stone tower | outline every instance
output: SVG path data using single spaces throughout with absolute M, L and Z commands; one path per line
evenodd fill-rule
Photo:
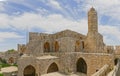
M 96 10 L 92 7 L 88 13 L 88 32 L 98 32 L 98 21 L 97 14 Z
M 101 53 L 99 52 L 105 52 L 103 51 L 104 49 L 103 37 L 98 31 L 98 19 L 96 10 L 92 7 L 89 11 L 88 14 L 88 31 L 87 36 L 85 42 L 85 51 L 89 52 L 93 52 L 93 53 L 97 52 Z

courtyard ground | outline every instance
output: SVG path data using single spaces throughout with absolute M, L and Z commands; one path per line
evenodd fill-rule
M 54 73 L 45 74 L 41 76 L 87 76 L 84 74 L 80 73 L 67 75 L 57 72 L 52 72 Z
M 7 72 L 19 71 L 17 70 L 19 69 L 15 66 L 11 66 L 9 67 L 1 68 L 1 69 L 0 73 Z

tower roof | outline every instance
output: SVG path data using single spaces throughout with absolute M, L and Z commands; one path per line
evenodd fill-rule
M 96 12 L 95 8 L 93 7 L 91 8 L 90 8 L 89 12 Z

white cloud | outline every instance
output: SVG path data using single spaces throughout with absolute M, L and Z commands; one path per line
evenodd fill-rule
M 60 10 L 62 10 L 62 8 L 58 1 L 56 0 L 39 0 L 41 1 L 50 7 Z
M 18 30 L 22 30 L 27 28 L 28 27 L 30 29 L 36 28 L 44 30 L 48 33 L 51 33 L 59 31 L 66 29 L 70 29 L 77 32 L 85 34 L 87 33 L 87 27 L 88 27 L 87 23 L 87 19 L 82 19 L 77 21 L 65 18 L 65 17 L 59 14 L 53 14 L 46 16 L 39 15 L 42 14 L 46 13 L 50 11 L 48 11 L 43 8 L 35 8 L 42 13 L 38 14 L 34 13 L 25 13 L 21 15 L 17 16 L 12 16 L 5 14 L 0 14 L 0 29 L 12 28 L 11 27 L 16 29 Z M 83 10 L 87 12 L 89 8 L 93 5 L 94 5 L 97 10 L 100 16 L 101 15 L 106 15 L 114 19 L 119 20 L 120 20 L 120 14 L 119 16 L 120 10 L 120 0 L 103 0 L 105 1 L 99 0 L 94 0 L 94 2 L 93 2 L 89 0 L 73 0 L 76 1 L 79 3 L 82 1 L 86 2 L 83 4 L 85 8 L 81 8 L 80 6 L 80 11 L 84 11 Z M 120 44 L 120 31 L 118 26 L 106 25 L 100 25 L 99 30 L 104 36 L 104 39 L 107 44 Z M 76 7 L 74 12 L 73 10 L 75 9 L 71 9 L 69 5 L 67 8 L 67 5 L 63 6 L 56 0 L 41 0 L 39 1 L 44 1 L 42 2 L 48 5 L 48 6 L 58 10 L 61 10 L 62 14 L 63 12 L 65 16 L 67 16 L 71 17 L 70 11 L 75 16 L 79 15 L 78 11 L 76 11 L 77 9 Z M 0 42 L 5 40 L 6 39 L 17 38 L 15 39 L 21 38 L 23 37 L 17 34 L 18 33 L 10 32 L 0 32 Z M 33 9 L 33 8 L 35 9 L 32 4 L 26 3 L 22 0 L 23 2 L 22 4 Z M 0 4 L 0 10 L 4 10 L 4 5 L 1 1 Z M 15 0 L 14 1 L 16 2 L 21 4 L 21 3 Z M 113 37 L 117 40 L 112 40 L 114 39 L 111 37 Z M 69 12 L 66 10 L 70 10 Z
M 54 8 L 61 9 L 62 9 L 62 8 L 59 3 L 55 0 L 49 0 L 50 5 Z
M 1 1 L 7 1 L 5 0 L 0 0 Z
M 5 28 L 3 29 L 11 27 L 10 25 L 13 25 L 11 26 L 17 29 L 26 29 L 27 26 L 29 29 L 38 28 L 40 28 L 44 30 L 46 30 L 46 32 L 50 32 L 51 33 L 57 31 L 59 31 L 65 29 L 69 29 L 76 30 L 80 32 L 86 33 L 87 27 L 87 21 L 83 19 L 83 20 L 78 21 L 74 21 L 69 19 L 64 18 L 62 15 L 58 14 L 48 15 L 50 16 L 44 17 L 38 14 L 32 13 L 24 13 L 23 15 L 17 16 L 10 16 L 3 14 L 1 14 L 1 24 L 0 28 Z M 85 29 L 86 27 L 86 31 Z
M 111 19 L 115 19 L 120 20 L 120 14 L 119 16 L 120 10 L 119 6 L 120 8 L 120 0 L 103 0 L 105 1 L 100 0 L 96 0 L 92 1 L 90 0 L 86 0 L 82 2 L 85 2 L 83 4 L 85 8 L 81 9 L 85 11 L 89 10 L 89 8 L 93 6 L 94 7 L 95 7 L 100 15 L 105 15 L 111 17 Z
M 88 33 L 87 32 L 88 27 L 87 23 L 87 19 L 82 19 L 78 21 L 68 19 L 59 14 L 52 14 L 47 16 L 43 16 L 39 14 L 31 13 L 25 13 L 19 16 L 11 16 L 4 14 L 0 14 L 1 18 L 2 17 L 0 21 L 0 24 L 1 22 L 2 26 L 0 26 L 0 28 L 7 28 L 11 27 L 10 25 L 16 29 L 21 30 L 26 29 L 27 26 L 29 28 L 27 29 L 32 29 L 36 28 L 44 30 L 48 33 L 58 32 L 59 31 L 67 29 L 71 29 L 71 30 L 84 34 Z M 99 27 L 99 31 L 104 35 L 104 39 L 107 44 L 111 44 L 112 43 L 110 42 L 111 40 L 113 44 L 118 44 L 119 44 L 120 37 L 119 34 L 120 36 L 120 31 L 117 26 L 107 25 L 100 25 Z M 113 40 L 111 36 L 115 37 L 115 38 L 116 40 L 115 40 Z M 6 35 L 5 37 L 3 36 L 4 38 L 0 39 L 2 40 L 3 39 L 8 36 Z M 116 42 L 117 39 L 119 41 L 116 43 Z M 0 36 L 2 36 L 1 34 Z M 13 35 L 12 37 L 14 37 Z
M 99 28 L 100 33 L 102 33 L 104 37 L 104 41 L 108 44 L 113 45 L 120 45 L 120 31 L 117 26 L 104 25 L 100 25 Z
M 4 41 L 6 39 L 15 39 L 18 38 L 16 39 L 22 38 L 23 38 L 23 37 L 14 32 L 0 32 L 0 42 Z
M 0 2 L 0 11 L 4 11 L 5 10 L 4 5 L 4 3 L 2 2 Z

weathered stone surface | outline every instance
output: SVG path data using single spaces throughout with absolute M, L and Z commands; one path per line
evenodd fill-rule
M 76 63 L 79 61 L 77 60 L 81 59 L 81 63 L 83 67 L 81 69 L 84 69 L 84 71 L 86 71 L 87 76 L 90 76 L 97 71 L 106 64 L 107 64 L 112 68 L 114 64 L 114 59 L 116 58 L 114 53 L 114 49 L 113 46 L 106 46 L 103 41 L 103 36 L 98 32 L 98 28 L 97 13 L 94 8 L 91 8 L 89 12 L 88 13 L 88 32 L 87 36 L 83 35 L 73 31 L 68 30 L 62 31 L 54 34 L 36 33 L 32 33 L 34 32 L 29 33 L 29 41 L 26 45 L 26 49 L 23 56 L 18 60 L 18 67 L 19 71 L 18 72 L 18 76 L 24 76 L 24 71 L 26 71 L 25 68 L 30 65 L 34 67 L 36 76 L 39 76 L 48 72 L 48 68 L 53 69 L 49 67 L 53 64 L 57 65 L 58 69 L 59 72 L 68 74 L 77 72 L 77 65 L 80 65 Z M 83 66 L 87 66 L 87 70 L 85 67 Z M 54 65 L 53 67 L 55 68 Z M 83 70 L 81 71 L 82 72 Z

